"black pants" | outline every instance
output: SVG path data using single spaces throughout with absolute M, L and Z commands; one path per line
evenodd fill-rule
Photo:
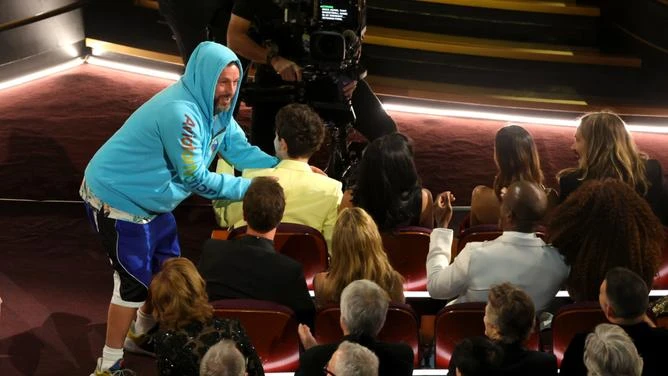
M 353 125 L 369 142 L 384 135 L 397 131 L 396 124 L 383 108 L 381 103 L 365 80 L 360 80 L 351 98 L 352 106 L 356 116 L 356 120 Z M 251 142 L 267 153 L 272 155 L 275 153 L 273 141 L 275 137 L 275 117 L 277 113 L 285 104 L 265 103 L 258 103 L 253 106 L 251 129 Z M 275 77 L 265 76 L 259 69 L 255 81 L 262 86 L 269 86 L 281 83 Z
M 185 65 L 197 45 L 203 41 L 210 40 L 226 45 L 226 34 L 234 2 L 233 0 L 159 0 L 160 11 L 172 30 Z

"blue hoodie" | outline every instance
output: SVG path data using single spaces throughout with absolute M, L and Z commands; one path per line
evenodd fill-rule
M 241 69 L 240 61 L 231 50 L 217 43 L 203 42 L 195 49 L 181 79 L 157 94 L 133 113 L 124 124 L 95 154 L 85 170 L 85 182 L 96 197 L 112 207 L 134 215 L 145 216 L 170 212 L 193 192 L 209 199 L 242 199 L 250 183 L 248 179 L 209 172 L 208 167 L 218 153 L 230 164 L 241 170 L 248 168 L 266 168 L 275 166 L 279 160 L 249 144 L 243 131 L 231 115 L 238 98 L 238 87 L 228 111 L 214 115 L 214 98 L 217 81 L 223 69 L 230 63 L 235 63 Z

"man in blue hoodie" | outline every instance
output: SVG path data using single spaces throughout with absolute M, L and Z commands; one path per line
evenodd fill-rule
M 237 169 L 274 167 L 279 161 L 249 144 L 244 133 L 231 115 L 237 100 L 241 64 L 236 55 L 226 47 L 212 42 L 204 42 L 195 49 L 181 79 L 156 95 L 134 112 L 121 128 L 98 150 L 87 166 L 80 193 L 85 202 L 89 216 L 101 238 L 114 269 L 114 289 L 109 308 L 105 346 L 93 375 L 123 375 L 125 370 L 122 363 L 124 343 L 128 350 L 142 351 L 145 334 L 155 325 L 150 301 L 146 301 L 149 283 L 165 259 L 180 256 L 175 218 L 170 212 L 193 192 L 209 200 L 220 199 L 241 200 L 250 184 L 250 179 L 209 172 L 208 167 L 218 154 Z

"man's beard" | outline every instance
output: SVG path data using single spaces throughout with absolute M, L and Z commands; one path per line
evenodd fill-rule
M 232 99 L 230 96 L 230 100 L 228 104 L 225 104 L 224 98 L 226 97 L 220 96 L 217 101 L 216 99 L 214 113 L 216 115 L 222 112 L 228 111 L 232 105 Z

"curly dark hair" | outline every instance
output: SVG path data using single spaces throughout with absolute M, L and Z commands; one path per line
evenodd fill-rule
M 289 104 L 280 109 L 276 116 L 276 135 L 285 141 L 288 147 L 288 155 L 292 158 L 310 158 L 315 152 L 319 150 L 324 138 L 324 125 L 322 120 L 318 114 L 309 106 L 304 104 Z
M 639 275 L 650 287 L 660 263 L 662 248 L 664 244 L 664 231 L 662 225 L 645 200 L 636 193 L 628 184 L 616 179 L 589 180 L 579 188 L 557 207 L 551 218 L 548 229 L 550 241 L 564 256 L 571 269 L 567 282 L 568 291 L 575 301 L 597 300 L 600 286 L 607 272 L 614 267 L 626 267 Z

